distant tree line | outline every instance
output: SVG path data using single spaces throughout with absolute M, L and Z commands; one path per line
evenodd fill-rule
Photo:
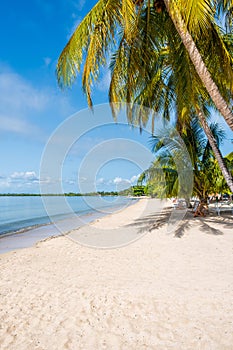
M 81 193 L 73 193 L 75 192 L 63 193 L 59 194 L 51 193 L 40 194 L 36 193 L 35 194 L 31 193 L 0 193 L 0 196 L 4 197 L 7 196 L 13 197 L 14 196 L 35 196 L 39 197 L 44 196 L 65 196 L 69 197 L 78 196 L 114 196 L 118 195 L 118 192 L 114 191 L 106 191 L 108 192 L 102 191 L 97 191 L 99 192 Z

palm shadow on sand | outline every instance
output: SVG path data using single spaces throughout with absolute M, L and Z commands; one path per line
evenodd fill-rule
M 218 235 L 223 235 L 222 231 L 214 227 L 216 224 L 220 224 L 224 228 L 232 228 L 233 222 L 233 217 L 231 213 L 221 213 L 221 217 L 214 213 L 210 213 L 203 217 L 194 217 L 193 213 L 189 208 L 185 215 L 173 232 L 175 237 L 181 238 L 194 224 L 198 223 L 201 230 L 207 234 Z M 174 209 L 172 208 L 164 208 L 160 213 L 156 213 L 148 215 L 144 217 L 137 219 L 132 223 L 127 226 L 132 226 L 138 229 L 138 233 L 140 234 L 152 231 L 163 227 L 168 224 L 171 214 Z

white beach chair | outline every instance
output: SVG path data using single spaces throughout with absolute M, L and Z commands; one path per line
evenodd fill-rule
M 231 212 L 233 215 L 233 202 L 229 202 L 231 201 L 227 202 L 216 202 L 213 209 L 218 215 L 219 217 L 221 214 L 221 212 Z

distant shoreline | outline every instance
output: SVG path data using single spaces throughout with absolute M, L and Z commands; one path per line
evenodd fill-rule
M 38 197 L 47 196 L 79 196 L 77 197 L 84 196 L 125 196 L 115 192 L 105 192 L 87 193 L 83 194 L 79 193 L 75 193 L 69 192 L 71 193 L 63 193 L 59 194 L 53 193 L 48 193 L 42 194 L 38 193 L 32 194 L 34 193 L 0 193 L 0 197 L 14 197 L 24 196 L 22 197 L 29 196 L 40 196 Z

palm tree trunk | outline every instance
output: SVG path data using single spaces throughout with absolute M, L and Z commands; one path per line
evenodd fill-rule
M 213 80 L 194 42 L 192 37 L 188 31 L 186 25 L 183 20 L 177 8 L 173 11 L 170 4 L 171 0 L 163 0 L 170 17 L 172 20 L 178 32 L 185 47 L 189 54 L 191 60 L 200 78 L 213 101 L 216 107 L 224 118 L 229 127 L 233 130 L 233 114 L 227 103 L 222 96 L 217 86 Z
M 231 174 L 228 169 L 226 165 L 220 150 L 219 149 L 216 141 L 209 126 L 203 113 L 198 107 L 196 107 L 196 111 L 198 115 L 199 120 L 202 126 L 207 137 L 214 154 L 220 168 L 227 184 L 232 192 L 233 194 L 233 180 Z

